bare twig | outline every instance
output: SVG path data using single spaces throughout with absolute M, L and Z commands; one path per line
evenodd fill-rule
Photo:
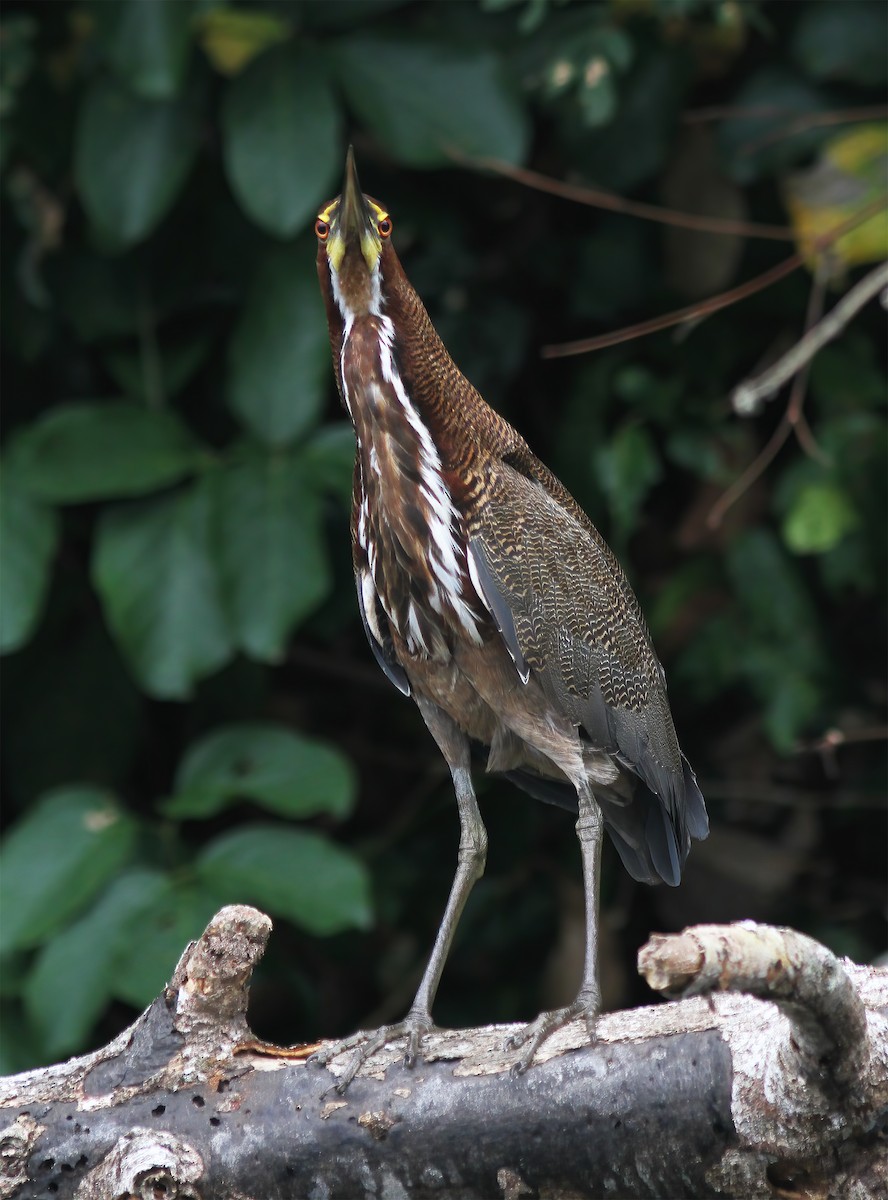
M 735 411 L 743 415 L 755 413 L 761 400 L 771 397 L 790 379 L 806 366 L 822 347 L 841 333 L 858 311 L 888 285 L 888 262 L 880 264 L 866 275 L 839 300 L 830 312 L 773 365 L 756 378 L 746 380 L 733 391 L 732 402 Z
M 787 440 L 790 433 L 794 431 L 802 446 L 811 456 L 823 461 L 825 457 L 816 442 L 802 411 L 807 380 L 809 363 L 795 377 L 787 408 L 779 424 L 766 444 L 752 462 L 714 504 L 707 518 L 708 527 L 714 529 L 720 525 L 726 513 L 765 471 Z M 821 317 L 827 272 L 818 266 L 810 291 L 804 326 L 806 334 Z
M 681 117 L 683 124 L 699 124 L 730 119 L 777 119 L 785 116 L 798 118 L 791 124 L 799 128 L 815 127 L 882 119 L 888 117 L 888 109 L 881 105 L 863 106 L 797 115 L 797 110 L 785 106 L 769 105 L 738 106 L 734 105 L 714 105 L 688 110 Z
M 546 346 L 541 351 L 544 358 L 563 357 L 598 350 L 709 315 L 748 297 L 788 276 L 803 264 L 803 257 L 797 253 L 784 260 L 755 278 L 706 300 L 620 330 L 600 336 Z M 858 226 L 883 209 L 888 201 L 887 192 L 866 205 L 850 217 L 815 239 L 810 248 L 810 253 L 817 253 L 829 247 L 850 230 Z
M 713 778 L 700 780 L 701 789 L 707 799 L 748 804 L 755 804 L 784 809 L 813 811 L 884 810 L 884 795 L 877 790 L 869 793 L 861 789 L 845 788 L 831 788 L 827 791 L 786 785 L 774 784 L 767 780 L 739 781 Z M 798 751 L 812 752 L 820 748 L 812 746 L 803 746 Z M 888 737 L 888 731 L 883 731 L 883 736 Z
M 824 751 L 834 751 L 841 746 L 868 742 L 888 740 L 888 726 L 882 726 L 866 727 L 850 731 L 846 731 L 836 728 L 829 729 L 814 743 L 801 747 L 802 750 L 820 753 Z
M 856 109 L 837 110 L 830 112 L 803 114 L 779 127 L 768 131 L 758 138 L 750 140 L 738 149 L 738 156 L 747 156 L 775 142 L 805 132 L 813 128 L 880 120 L 884 120 L 888 115 L 888 109 L 884 106 L 875 105 Z
M 759 275 L 734 288 L 703 301 L 604 335 L 544 346 L 541 351 L 544 358 L 565 357 L 602 349 L 713 314 L 771 286 L 791 274 L 801 266 L 803 261 L 800 255 L 795 254 Z
M 791 426 L 785 414 L 765 445 L 753 461 L 715 503 L 707 516 L 707 526 L 711 529 L 718 528 L 726 513 L 763 473 L 775 458 L 791 433 Z
M 756 223 L 684 212 L 662 206 L 631 200 L 605 190 L 561 181 L 532 170 L 520 167 L 496 158 L 467 156 L 452 152 L 466 166 L 489 171 L 533 189 L 563 198 L 577 203 L 645 220 L 699 232 L 792 242 L 795 235 L 790 227 Z

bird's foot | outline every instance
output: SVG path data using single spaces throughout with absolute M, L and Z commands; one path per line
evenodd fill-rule
M 407 1042 L 403 1064 L 412 1069 L 420 1055 L 422 1038 L 436 1028 L 429 1013 L 411 1011 L 403 1021 L 371 1031 L 360 1031 L 343 1040 L 330 1044 L 311 1056 L 309 1061 L 324 1066 L 341 1054 L 351 1050 L 356 1051 L 348 1061 L 344 1072 L 328 1091 L 334 1091 L 340 1095 L 344 1093 L 358 1072 L 371 1056 L 388 1044 L 406 1038 Z
M 596 995 L 585 995 L 581 992 L 573 1003 L 562 1008 L 542 1013 L 522 1030 L 506 1039 L 502 1049 L 508 1050 L 526 1047 L 512 1069 L 515 1074 L 523 1074 L 531 1064 L 539 1048 L 552 1034 L 578 1017 L 584 1016 L 590 1040 L 594 1041 L 597 1018 L 600 1010 L 600 998 Z

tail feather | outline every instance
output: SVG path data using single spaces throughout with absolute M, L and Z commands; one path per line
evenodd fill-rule
M 709 833 L 709 824 L 702 795 L 687 760 L 683 759 L 684 797 L 677 807 L 684 817 L 680 827 L 676 827 L 660 799 L 638 778 L 631 802 L 616 791 L 611 797 L 605 788 L 596 788 L 595 795 L 600 804 L 605 825 L 625 868 L 634 879 L 649 884 L 664 882 L 670 886 L 678 886 L 692 839 L 703 840 Z M 577 797 L 571 784 L 545 778 L 529 770 L 516 769 L 502 773 L 505 777 L 536 799 L 562 808 L 575 814 L 579 811 Z

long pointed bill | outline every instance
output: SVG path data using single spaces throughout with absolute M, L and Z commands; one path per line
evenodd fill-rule
M 353 241 L 358 244 L 368 269 L 372 271 L 378 261 L 381 248 L 381 240 L 377 232 L 373 214 L 361 191 L 352 147 L 349 147 L 345 167 L 345 173 L 334 237 L 327 251 L 334 268 L 338 271 L 349 242 Z

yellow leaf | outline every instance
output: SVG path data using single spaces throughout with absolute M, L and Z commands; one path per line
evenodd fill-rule
M 840 277 L 847 268 L 888 258 L 888 205 L 851 230 L 826 249 L 817 249 L 816 240 L 848 220 L 888 192 L 888 124 L 878 123 L 865 125 L 837 135 L 824 145 L 819 161 L 809 169 L 789 175 L 784 184 L 784 194 L 799 250 L 812 270 L 825 258 L 830 278 Z
M 237 75 L 259 54 L 271 46 L 286 41 L 292 32 L 290 25 L 282 19 L 267 13 L 253 11 L 226 9 L 215 9 L 199 16 L 195 23 L 198 39 L 209 60 L 218 72 L 227 76 Z

